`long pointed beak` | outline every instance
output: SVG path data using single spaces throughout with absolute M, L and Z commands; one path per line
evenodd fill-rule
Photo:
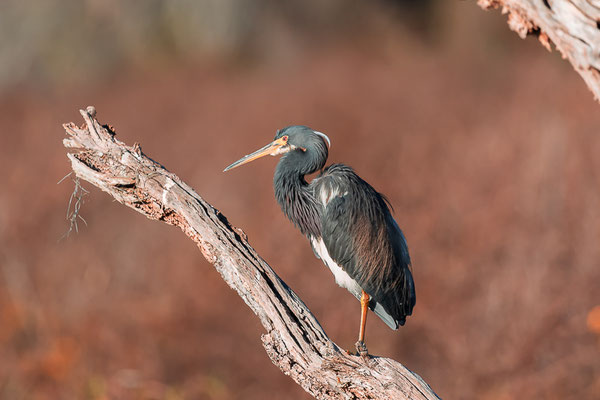
M 287 144 L 287 141 L 280 138 L 270 143 L 258 150 L 254 152 L 243 157 L 237 161 L 225 168 L 223 172 L 226 172 L 232 169 L 240 166 L 267 155 L 272 155 L 274 156 L 282 153 L 281 149 Z

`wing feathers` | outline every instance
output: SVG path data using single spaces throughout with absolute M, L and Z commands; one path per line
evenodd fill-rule
M 414 284 L 409 266 L 410 258 L 404 236 L 389 212 L 385 199 L 363 180 L 349 167 L 339 164 L 327 168 L 319 178 L 315 179 L 315 196 L 323 208 L 321 223 L 321 231 L 324 243 L 331 258 L 374 299 L 370 307 L 393 329 L 404 324 L 406 316 L 411 314 L 415 301 Z M 390 317 L 395 321 L 391 325 Z

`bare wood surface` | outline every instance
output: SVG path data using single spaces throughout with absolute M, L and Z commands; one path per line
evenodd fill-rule
M 500 8 L 504 14 L 508 14 L 508 26 L 523 38 L 530 34 L 538 35 L 539 40 L 550 51 L 552 42 L 563 56 L 570 61 L 573 67 L 582 77 L 593 94 L 596 100 L 600 101 L 600 0 L 478 0 L 478 4 L 485 9 Z
M 70 151 L 68 155 L 75 175 L 91 183 L 109 194 L 121 203 L 136 210 L 147 217 L 180 227 L 184 233 L 196 243 L 207 260 L 212 263 L 228 285 L 236 291 L 259 318 L 266 331 L 261 337 L 263 345 L 272 362 L 310 394 L 319 399 L 439 399 L 432 389 L 417 375 L 395 360 L 373 356 L 367 360 L 346 353 L 330 340 L 311 312 L 296 294 L 284 283 L 248 243 L 244 233 L 231 225 L 219 211 L 206 202 L 189 186 L 159 164 L 143 154 L 139 145 L 128 146 L 117 140 L 111 128 L 98 124 L 93 106 L 80 111 L 86 124 L 79 128 L 74 123 L 63 124 L 68 136 L 62 142 Z

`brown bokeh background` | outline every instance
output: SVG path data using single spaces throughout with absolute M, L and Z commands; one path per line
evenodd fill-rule
M 113 124 L 121 141 L 141 143 L 145 152 L 181 177 L 246 233 L 254 247 L 304 300 L 336 343 L 351 349 L 357 333 L 359 303 L 336 284 L 299 232 L 284 218 L 273 198 L 272 179 L 275 159 L 265 159 L 223 175 L 224 166 L 269 141 L 279 127 L 303 123 L 328 134 L 332 141 L 330 162 L 345 162 L 390 199 L 410 245 L 417 291 L 417 305 L 407 324 L 395 333 L 374 317 L 367 326 L 370 352 L 397 359 L 424 378 L 441 397 L 449 399 L 600 399 L 600 168 L 599 105 L 567 62 L 548 52 L 532 38 L 523 41 L 509 31 L 501 14 L 481 11 L 473 1 L 374 2 L 344 1 L 207 1 L 203 2 L 31 1 L 6 0 L 0 12 L 0 168 L 3 177 L 0 192 L 0 399 L 300 399 L 310 397 L 272 365 L 260 344 L 260 322 L 200 254 L 196 246 L 175 228 L 145 219 L 89 185 L 77 231 L 68 235 L 67 207 L 74 184 L 70 177 L 57 184 L 70 170 L 62 143 L 64 121 L 82 122 L 77 110 L 95 104 L 100 122 Z

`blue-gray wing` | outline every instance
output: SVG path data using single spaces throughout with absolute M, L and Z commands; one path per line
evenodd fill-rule
M 402 232 L 391 215 L 385 199 L 355 173 L 351 168 L 341 164 L 335 164 L 325 170 L 323 174 L 314 181 L 314 194 L 317 201 L 323 208 L 321 223 L 322 238 L 330 257 L 366 292 L 371 296 L 370 308 L 393 329 L 404 324 L 407 315 L 411 315 L 415 302 L 415 292 L 413 279 L 410 269 L 410 258 L 406 241 Z

